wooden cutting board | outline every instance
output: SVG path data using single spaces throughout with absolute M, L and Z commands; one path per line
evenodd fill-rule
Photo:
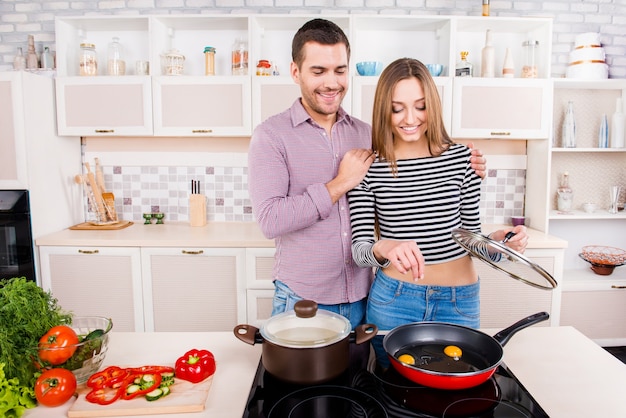
M 77 388 L 78 397 L 68 411 L 68 418 L 107 417 L 134 415 L 150 415 L 180 413 L 199 412 L 204 410 L 213 378 L 212 376 L 207 379 L 196 384 L 177 378 L 171 388 L 170 394 L 155 401 L 149 402 L 144 397 L 128 400 L 118 400 L 109 405 L 99 405 L 88 402 L 85 398 L 90 389 L 83 384 Z
M 70 230 L 116 230 L 126 228 L 134 223 L 131 221 L 127 221 L 123 220 L 113 224 L 103 225 L 95 225 L 91 223 L 86 222 L 69 227 Z

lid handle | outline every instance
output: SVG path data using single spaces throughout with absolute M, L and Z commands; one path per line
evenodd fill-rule
M 316 302 L 311 300 L 301 300 L 296 302 L 294 306 L 294 310 L 298 318 L 310 318 L 315 316 L 318 309 L 318 306 Z

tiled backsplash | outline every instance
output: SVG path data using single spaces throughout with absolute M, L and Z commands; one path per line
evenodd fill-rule
M 165 220 L 185 222 L 189 220 L 189 198 L 192 180 L 200 180 L 200 192 L 207 196 L 207 220 L 223 222 L 254 222 L 247 187 L 247 167 L 225 167 L 211 166 L 207 167 L 103 166 L 106 189 L 115 194 L 116 210 L 120 219 L 135 221 L 142 221 L 142 213 L 165 213 Z M 510 217 L 523 215 L 526 170 L 488 169 L 488 174 L 482 184 L 481 199 L 481 219 L 483 223 L 492 224 L 509 223 Z

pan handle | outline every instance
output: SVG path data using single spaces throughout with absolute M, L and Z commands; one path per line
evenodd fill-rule
M 535 324 L 546 320 L 549 318 L 549 314 L 546 312 L 541 312 L 531 315 L 520 320 L 514 324 L 502 330 L 493 336 L 503 347 L 507 343 L 514 334 L 523 329 Z
M 254 345 L 256 343 L 263 343 L 264 339 L 260 334 L 259 329 L 251 325 L 241 324 L 236 326 L 233 330 L 235 337 L 244 342 L 250 345 Z

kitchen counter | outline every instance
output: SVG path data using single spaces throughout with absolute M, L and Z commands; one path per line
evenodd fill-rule
M 572 327 L 530 327 L 515 334 L 504 348 L 504 361 L 551 418 L 626 417 L 626 405 L 623 400 L 623 387 L 626 380 L 626 365 Z M 189 414 L 170 414 L 163 416 L 169 418 L 199 417 L 238 418 L 242 416 L 249 391 L 261 353 L 261 345 L 249 346 L 235 338 L 231 332 L 203 333 L 111 333 L 110 346 L 104 365 L 141 365 L 153 363 L 163 364 L 171 361 L 191 347 L 206 348 L 215 353 L 217 368 L 204 412 Z M 65 405 L 55 408 L 38 407 L 26 412 L 25 418 L 62 418 L 74 400 L 70 400 Z M 491 335 L 500 330 L 483 330 Z
M 202 227 L 191 227 L 188 223 L 174 222 L 146 225 L 141 222 L 137 222 L 130 226 L 117 230 L 73 230 L 67 229 L 38 238 L 35 243 L 39 246 L 116 246 L 127 247 L 131 246 L 144 247 L 210 247 L 220 248 L 243 247 L 274 247 L 274 241 L 265 238 L 257 224 L 252 222 L 211 222 Z M 529 239 L 528 249 L 539 248 L 567 248 L 567 242 L 561 239 L 536 230 L 528 229 Z M 506 227 L 502 225 L 483 225 L 482 229 L 486 233 Z

